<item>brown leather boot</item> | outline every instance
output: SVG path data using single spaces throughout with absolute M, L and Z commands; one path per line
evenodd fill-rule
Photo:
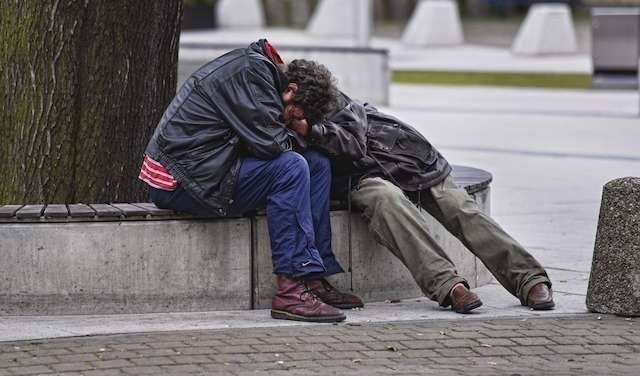
M 326 279 L 322 278 L 320 279 L 308 280 L 307 284 L 314 294 L 325 303 L 340 309 L 351 309 L 364 307 L 363 301 L 358 297 L 352 294 L 344 293 L 333 287 Z
M 346 316 L 339 310 L 329 305 L 324 303 L 319 299 L 315 295 L 308 287 L 304 281 L 299 281 L 293 280 L 281 275 L 277 275 L 277 291 L 272 300 L 272 305 L 271 316 L 276 319 L 282 319 L 313 322 L 339 322 L 345 320 Z
M 474 293 L 467 289 L 465 285 L 461 283 L 458 283 L 451 289 L 450 294 L 450 298 L 452 307 L 455 312 L 460 313 L 467 313 L 476 308 L 480 307 L 482 303 L 478 296 Z

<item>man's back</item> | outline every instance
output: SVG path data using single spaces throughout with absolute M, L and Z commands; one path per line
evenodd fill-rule
M 270 59 L 263 54 L 260 43 L 255 43 L 246 48 L 234 50 L 202 66 L 187 79 L 165 112 L 146 150 L 147 155 L 160 162 L 190 193 L 204 201 L 215 210 L 224 209 L 230 199 L 234 178 L 240 162 L 239 157 L 245 153 L 267 158 L 271 158 L 290 148 L 289 132 L 279 119 L 282 108 L 280 94 L 287 85 L 287 78 Z

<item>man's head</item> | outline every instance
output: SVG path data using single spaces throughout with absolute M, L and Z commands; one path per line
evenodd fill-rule
M 287 124 L 295 121 L 306 120 L 308 124 L 312 125 L 322 120 L 323 117 L 332 110 L 335 104 L 338 91 L 333 78 L 330 72 L 325 66 L 312 61 L 301 59 L 291 61 L 287 66 L 286 73 L 290 83 L 282 94 L 282 98 L 284 106 L 283 119 Z

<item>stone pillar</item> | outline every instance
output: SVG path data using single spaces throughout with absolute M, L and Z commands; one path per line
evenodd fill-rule
M 626 316 L 640 316 L 640 178 L 634 177 L 627 177 L 610 181 L 604 186 L 597 232 L 586 302 L 587 308 L 593 312 L 608 313 Z
M 530 8 L 526 17 L 512 45 L 512 50 L 513 54 L 532 55 L 557 54 L 567 54 L 577 52 L 577 45 L 575 31 L 569 6 L 566 4 L 535 4 Z
M 356 0 L 320 0 L 310 20 L 306 30 L 309 34 L 317 36 L 338 36 L 355 38 L 357 34 Z
M 223 28 L 259 28 L 265 25 L 264 12 L 261 0 L 218 0 L 216 8 L 216 18 L 218 27 Z
M 457 3 L 452 0 L 421 0 L 414 11 L 405 29 L 402 39 L 403 43 L 410 45 L 427 46 L 458 45 L 463 43 L 463 33 Z

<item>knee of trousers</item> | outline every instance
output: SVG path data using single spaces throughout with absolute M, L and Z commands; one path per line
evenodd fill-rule
M 315 150 L 309 150 L 304 153 L 304 157 L 306 160 L 310 171 L 321 172 L 326 172 L 331 170 L 331 163 L 328 157 L 319 152 Z
M 408 200 L 401 189 L 392 183 L 380 178 L 372 178 L 362 188 L 362 196 L 363 200 L 358 200 L 360 205 L 365 213 L 370 217 L 381 214 L 393 212 L 404 205 L 403 201 Z
M 291 179 L 309 179 L 309 166 L 306 159 L 300 154 L 292 151 L 288 151 L 284 152 L 277 157 L 275 161 L 282 169 L 283 175 Z

